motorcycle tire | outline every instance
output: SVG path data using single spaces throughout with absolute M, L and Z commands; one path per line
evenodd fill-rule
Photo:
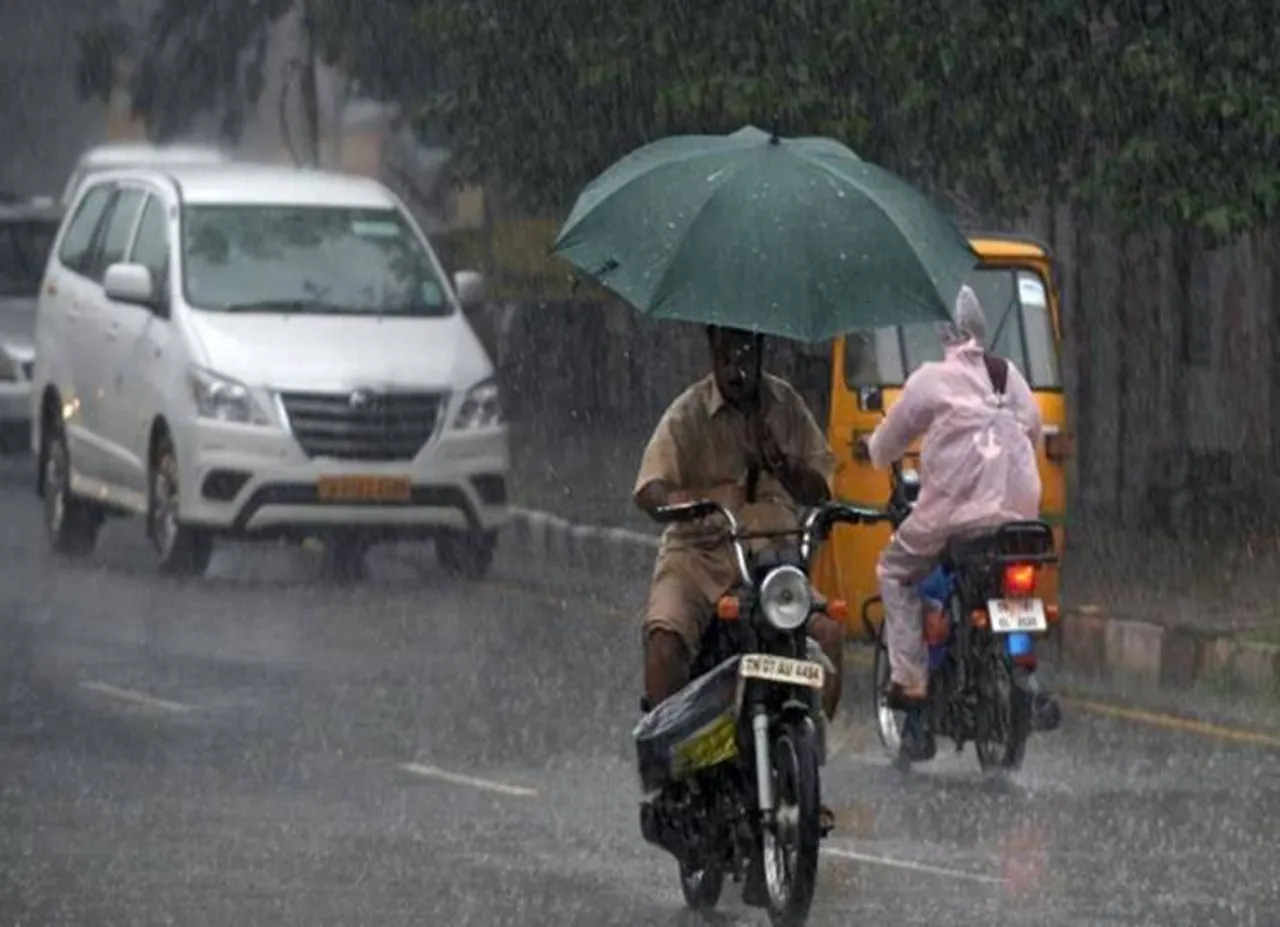
M 875 645 L 872 688 L 873 710 L 878 738 L 890 759 L 896 760 L 899 756 L 901 748 L 901 733 L 906 713 L 892 709 L 889 704 L 890 665 L 886 639 L 885 624 L 882 622 L 875 638 Z
M 815 891 L 821 833 L 821 798 L 817 736 L 810 719 L 785 720 L 779 727 L 771 745 L 771 763 L 773 767 L 777 825 L 762 835 L 761 850 L 769 919 L 773 927 L 799 927 L 806 922 Z
M 993 653 L 983 662 L 979 684 L 978 728 L 975 746 L 981 768 L 985 771 L 1000 770 L 1013 771 L 1020 767 L 1025 755 L 1026 744 L 1031 732 L 1032 695 L 1016 684 L 1008 660 L 1003 654 Z

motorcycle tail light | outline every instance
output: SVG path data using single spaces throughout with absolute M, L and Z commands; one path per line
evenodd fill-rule
M 1012 598 L 1028 598 L 1034 593 L 1037 579 L 1037 567 L 1033 564 L 1007 564 L 1004 571 L 1004 586 L 1005 594 Z
M 832 599 L 827 603 L 826 612 L 830 618 L 840 623 L 846 622 L 848 618 L 848 609 L 847 602 L 842 599 Z
M 740 602 L 735 596 L 725 595 L 718 600 L 716 608 L 717 619 L 724 622 L 735 622 L 739 620 L 740 616 Z
M 989 617 L 986 609 L 976 609 L 971 612 L 970 617 L 971 624 L 975 627 L 980 628 L 987 628 L 989 621 Z
M 1045 609 L 1047 622 L 1050 624 L 1054 624 L 1058 623 L 1060 616 L 1059 606 L 1056 604 L 1046 604 Z

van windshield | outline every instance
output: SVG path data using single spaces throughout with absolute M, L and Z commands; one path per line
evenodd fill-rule
M 183 278 L 187 301 L 196 308 L 233 312 L 280 312 L 296 314 L 358 314 L 439 317 L 453 313 L 435 261 L 399 210 L 257 204 L 247 205 L 188 205 L 183 210 L 182 237 Z
M 1032 389 L 1058 389 L 1062 386 L 1045 282 L 1038 273 L 1025 269 L 985 267 L 975 271 L 968 282 L 980 298 L 987 320 L 987 344 L 991 352 L 1012 360 L 1025 375 Z M 916 325 L 852 334 L 846 338 L 845 377 L 850 388 L 866 386 L 900 386 L 923 362 L 941 360 L 943 350 L 933 325 Z

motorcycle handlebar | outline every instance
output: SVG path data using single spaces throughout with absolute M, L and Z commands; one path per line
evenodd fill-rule
M 739 521 L 729 509 L 714 500 L 704 499 L 698 501 L 661 507 L 653 513 L 655 520 L 662 524 L 687 523 L 718 514 L 726 520 L 729 530 L 729 540 L 734 550 L 735 558 L 742 580 L 749 588 L 753 583 L 744 542 L 751 536 L 744 532 Z M 798 533 L 802 536 L 801 555 L 805 563 L 809 562 L 816 544 L 825 538 L 835 524 L 874 524 L 891 520 L 890 514 L 884 511 L 837 502 L 827 502 L 811 510 Z

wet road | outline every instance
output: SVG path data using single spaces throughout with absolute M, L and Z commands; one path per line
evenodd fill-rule
M 303 553 L 245 546 L 220 556 L 213 579 L 185 584 L 152 576 L 133 524 L 112 525 L 93 561 L 73 566 L 46 556 L 27 471 L 5 463 L 0 477 L 0 925 L 332 925 L 686 925 L 671 861 L 639 840 L 629 739 L 639 679 L 635 626 L 574 597 L 531 592 L 511 580 L 472 586 L 450 584 L 424 555 L 420 566 L 385 553 L 375 558 L 373 580 L 356 589 L 327 586 Z M 839 726 L 823 786 L 842 823 L 827 845 L 812 924 L 1266 925 L 1280 923 L 1279 753 L 1075 713 L 1060 732 L 1033 740 L 1025 770 L 1008 782 L 982 779 L 971 754 L 944 757 L 904 779 L 881 759 L 865 715 Z M 729 888 L 717 924 L 764 924 Z M 865 672 L 846 696 L 850 706 L 865 698 Z

